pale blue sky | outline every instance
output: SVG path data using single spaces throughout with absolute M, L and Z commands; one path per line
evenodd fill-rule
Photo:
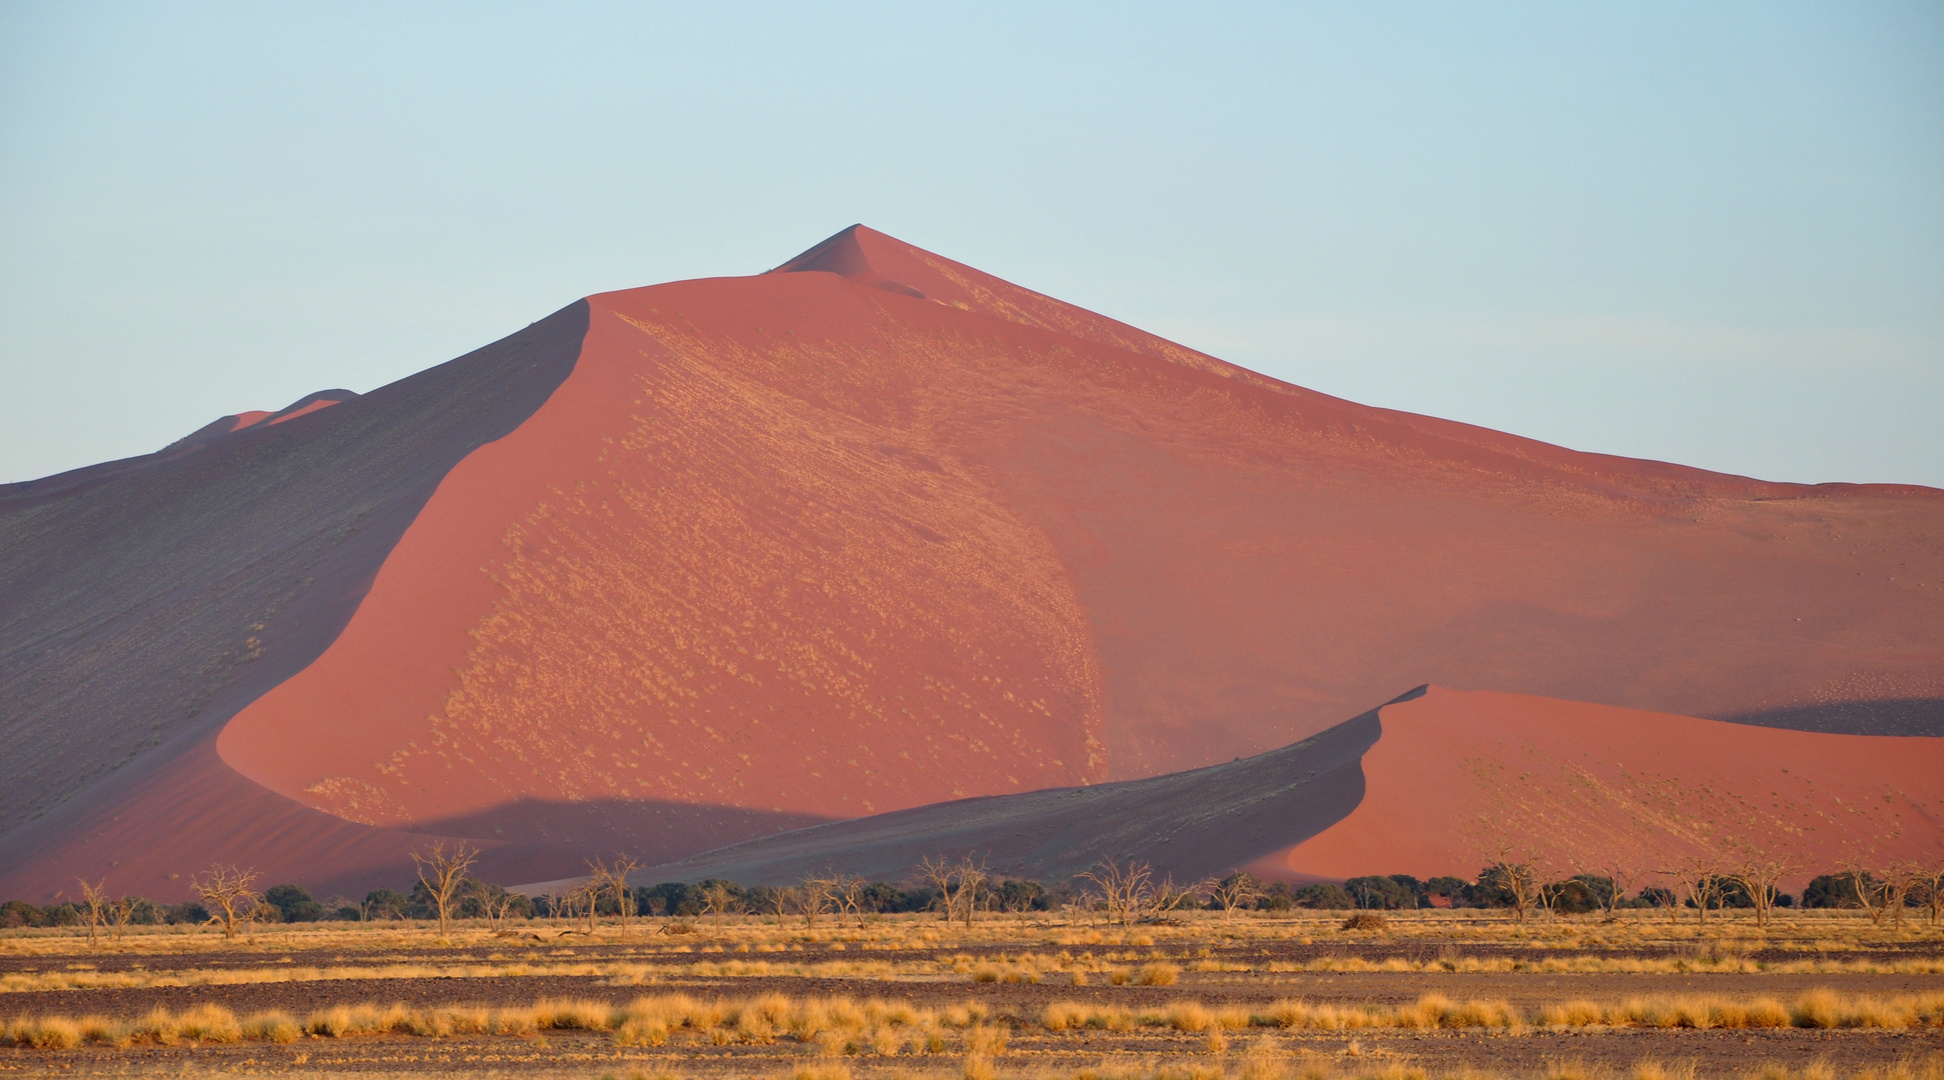
M 223 413 L 280 406 L 319 387 L 368 389 L 481 345 L 588 293 L 679 278 L 758 272 L 854 221 L 1295 383 L 1364 402 L 1464 420 L 1588 450 L 1653 457 L 1779 480 L 1944 482 L 1944 3 L 1222 6 L 814 6 L 88 4 L 0 2 L 0 482 L 152 450 Z

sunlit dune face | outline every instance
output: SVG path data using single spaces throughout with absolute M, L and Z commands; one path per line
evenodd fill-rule
M 775 282 L 769 290 L 823 302 L 791 305 L 814 314 L 788 330 L 743 323 L 719 311 L 733 332 L 695 336 L 656 304 L 693 312 L 710 294 L 668 297 L 653 289 L 601 298 L 577 372 L 526 427 L 455 470 L 413 531 L 490 530 L 494 537 L 464 607 L 448 592 L 390 588 L 454 553 L 407 535 L 333 654 L 245 714 L 225 737 L 225 756 L 308 804 L 366 823 L 423 822 L 520 798 L 664 800 L 849 817 L 949 798 L 1091 782 L 1107 776 L 1092 638 L 1052 544 L 943 447 L 927 410 L 927 365 L 964 363 L 963 357 L 801 346 L 823 317 L 842 333 L 875 311 L 844 286 L 815 275 Z M 464 646 L 447 664 L 387 672 L 392 683 L 442 682 L 435 709 L 411 716 L 358 666 L 363 658 L 384 673 L 389 639 L 427 636 Z M 466 490 L 505 484 L 493 458 L 520 458 L 532 481 L 523 500 L 499 499 L 488 517 Z M 332 714 L 360 717 L 309 744 L 296 717 L 320 712 L 319 690 Z
M 425 746 L 399 750 L 383 770 L 409 786 L 450 766 L 488 770 L 509 787 L 572 798 L 611 794 L 851 815 L 949 797 L 1084 781 L 1103 773 L 1086 628 L 1048 545 L 964 469 L 938 460 L 922 432 L 882 425 L 785 395 L 748 373 L 752 361 L 617 311 L 600 329 L 593 362 L 645 345 L 662 355 L 653 376 L 635 375 L 628 415 L 596 459 L 505 531 L 506 559 L 492 574 L 505 593 L 470 631 L 474 644 Z

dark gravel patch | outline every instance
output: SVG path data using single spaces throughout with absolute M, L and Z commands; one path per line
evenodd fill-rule
M 1944 975 L 1659 974 L 1373 973 L 1187 973 L 1173 986 L 1073 986 L 1062 980 L 1032 984 L 974 983 L 964 979 L 823 978 L 783 976 L 668 979 L 651 985 L 616 985 L 598 976 L 536 976 L 469 978 L 366 979 L 211 986 L 0 993 L 0 1015 L 85 1014 L 132 1016 L 159 1005 L 178 1010 L 210 1002 L 244 1013 L 275 1008 L 298 1014 L 339 1004 L 523 1005 L 551 997 L 585 998 L 619 1004 L 645 994 L 673 992 L 741 997 L 765 993 L 893 997 L 928 1006 L 980 1000 L 1014 1013 L 1029 1012 L 1061 999 L 1147 1005 L 1188 998 L 1212 1004 L 1250 1004 L 1290 997 L 1332 1003 L 1402 1003 L 1432 992 L 1455 998 L 1503 999 L 1525 1008 L 1577 998 L 1608 1000 L 1649 994 L 1775 996 L 1786 1000 L 1822 986 L 1847 994 L 1884 994 L 1944 991 Z
M 626 1076 L 631 1069 L 709 1078 L 778 1075 L 815 1057 L 812 1047 L 785 1041 L 764 1046 L 621 1048 L 598 1036 L 575 1034 L 542 1038 L 360 1039 L 308 1039 L 284 1046 L 258 1044 L 88 1049 L 56 1052 L 0 1050 L 0 1070 L 85 1076 L 325 1073 L 446 1076 L 573 1077 Z M 1742 1075 L 1770 1061 L 1798 1069 L 1820 1059 L 1845 1072 L 1943 1053 L 1944 1040 L 1926 1033 L 1783 1031 L 1759 1032 L 1695 1031 L 1538 1032 L 1518 1035 L 1439 1032 L 1270 1036 L 1274 1052 L 1353 1073 L 1394 1064 L 1424 1068 L 1434 1076 L 1465 1072 L 1527 1077 L 1562 1062 L 1618 1071 L 1642 1060 L 1693 1062 L 1702 1077 Z M 1129 1036 L 1093 1033 L 1062 1037 L 1015 1036 L 996 1063 L 1003 1074 L 1065 1073 L 1110 1060 L 1126 1065 L 1157 1060 L 1216 1062 L 1201 1038 L 1178 1035 Z M 959 1059 L 950 1054 L 918 1057 L 847 1057 L 843 1062 L 861 1079 L 902 1074 L 957 1076 Z M 1256 1040 L 1233 1038 L 1226 1059 L 1231 1066 Z

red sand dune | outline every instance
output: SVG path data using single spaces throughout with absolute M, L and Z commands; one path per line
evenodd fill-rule
M 412 474 L 435 484 L 306 668 L 237 705 L 190 709 L 220 754 L 179 758 L 233 769 L 278 797 L 347 822 L 551 849 L 568 870 L 591 848 L 669 859 L 790 826 L 980 795 L 1152 776 L 1283 746 L 1427 679 L 1670 712 L 1857 730 L 1944 730 L 1944 492 L 1914 487 L 1773 484 L 1646 461 L 1583 454 L 1473 427 L 1357 405 L 1273 381 L 857 226 L 767 275 L 681 282 L 591 297 L 572 373 L 501 436 Z M 117 815 L 155 820 L 142 865 L 195 864 L 205 847 L 167 831 L 167 806 L 75 782 L 62 828 L 38 827 L 30 866 L 0 875 L 0 889 L 70 877 L 110 856 L 63 841 Z M 314 481 L 266 455 L 278 439 L 355 432 L 359 447 L 403 447 L 414 419 L 371 403 L 391 387 L 291 423 L 246 429 L 181 461 L 222 450 L 288 487 Z M 0 491 L 0 528 L 15 503 L 48 514 L 139 466 L 119 463 Z M 263 863 L 353 883 L 398 874 L 397 860 L 318 864 L 297 851 L 260 854 Z M 301 574 L 260 586 L 269 626 L 310 589 Z M 303 513 L 354 522 L 330 498 Z
M 1901 859 L 1934 860 L 1944 853 L 1944 739 L 1832 734 L 1771 729 L 1591 704 L 1487 691 L 1462 692 L 1434 686 L 1424 696 L 1381 708 L 1382 735 L 1363 758 L 1364 799 L 1346 818 L 1305 842 L 1260 860 L 1252 869 L 1279 878 L 1335 879 L 1391 872 L 1469 877 L 1500 852 L 1547 866 L 1559 875 L 1618 864 L 1636 873 L 1667 867 L 1710 850 L 1731 860 L 1759 850 L 1798 867 L 1789 884 L 1856 860 L 1877 868 Z

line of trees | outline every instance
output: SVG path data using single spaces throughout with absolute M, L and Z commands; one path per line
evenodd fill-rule
M 629 880 L 640 864 L 624 856 L 590 862 L 588 877 L 575 886 L 532 898 L 480 880 L 471 873 L 479 852 L 467 845 L 438 843 L 414 853 L 418 878 L 407 891 L 376 889 L 357 902 L 337 895 L 320 901 L 293 883 L 257 890 L 255 871 L 218 865 L 191 879 L 197 899 L 167 906 L 134 896 L 112 897 L 104 882 L 78 882 L 80 899 L 41 906 L 15 900 L 0 904 L 0 927 L 86 927 L 91 941 L 119 938 L 129 925 L 213 924 L 231 938 L 259 924 L 398 919 L 436 921 L 443 935 L 455 920 L 483 920 L 494 930 L 513 920 L 558 919 L 594 930 L 606 919 L 628 934 L 639 916 L 721 920 L 736 913 L 802 918 L 809 929 L 823 920 L 862 920 L 873 913 L 928 912 L 969 925 L 975 914 L 1085 909 L 1122 925 L 1184 911 L 1392 910 L 1437 907 L 1504 909 L 1516 916 L 1615 913 L 1624 909 L 1691 910 L 1704 922 L 1711 911 L 1752 910 L 1765 922 L 1768 912 L 1798 903 L 1762 873 L 1677 872 L 1660 875 L 1676 887 L 1650 883 L 1633 892 L 1626 876 L 1588 872 L 1552 879 L 1529 863 L 1500 858 L 1468 880 L 1449 875 L 1422 880 L 1406 874 L 1359 876 L 1341 883 L 1265 884 L 1242 871 L 1180 885 L 1140 861 L 1107 859 L 1065 883 L 1049 884 L 995 873 L 974 856 L 925 858 L 903 882 L 872 881 L 836 873 L 813 874 L 790 886 L 746 886 L 723 879 L 636 886 Z M 1799 899 L 1802 907 L 1863 909 L 1876 924 L 1896 924 L 1920 909 L 1931 924 L 1944 923 L 1944 873 L 1901 862 L 1879 871 L 1852 868 L 1813 877 Z
M 1542 858 L 1514 859 L 1504 854 L 1484 868 L 1472 884 L 1453 893 L 1451 879 L 1433 879 L 1426 888 L 1452 906 L 1509 907 L 1521 921 L 1535 914 L 1603 912 L 1610 918 L 1621 908 L 1661 907 L 1676 915 L 1689 909 L 1703 925 L 1711 913 L 1733 908 L 1753 911 L 1757 924 L 1766 925 L 1775 910 L 1793 907 L 1799 898 L 1780 889 L 1780 882 L 1800 869 L 1794 860 L 1741 843 L 1693 850 L 1670 867 L 1642 874 L 1611 860 L 1600 870 L 1584 870 L 1564 876 L 1549 874 Z M 1932 925 L 1944 922 L 1944 857 L 1927 865 L 1908 860 L 1889 862 L 1874 870 L 1855 860 L 1841 870 L 1812 878 L 1799 899 L 1803 908 L 1856 908 L 1866 910 L 1875 923 L 1901 924 L 1910 909 L 1924 909 Z M 1344 884 L 1355 906 L 1391 906 L 1364 899 L 1387 895 L 1381 879 L 1355 878 Z M 1636 876 L 1653 879 L 1630 896 L 1630 884 Z M 1407 888 L 1413 880 L 1398 874 L 1392 880 Z

